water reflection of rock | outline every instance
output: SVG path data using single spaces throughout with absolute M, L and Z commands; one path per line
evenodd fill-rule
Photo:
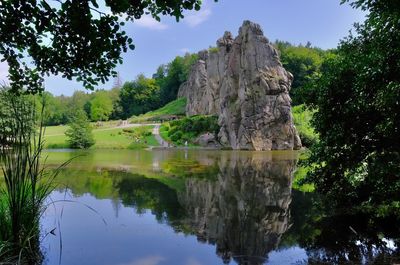
M 233 258 L 239 264 L 263 264 L 266 260 L 268 253 L 278 247 L 282 234 L 288 230 L 290 217 L 289 208 L 291 200 L 291 188 L 293 173 L 295 168 L 296 160 L 290 159 L 278 159 L 261 154 L 252 154 L 246 155 L 234 153 L 232 155 L 222 156 L 219 162 L 219 171 L 217 181 L 212 181 L 193 178 L 186 181 L 186 188 L 184 193 L 180 194 L 179 199 L 188 214 L 187 218 L 182 222 L 197 234 L 198 240 L 207 242 L 216 245 L 218 255 L 227 263 Z

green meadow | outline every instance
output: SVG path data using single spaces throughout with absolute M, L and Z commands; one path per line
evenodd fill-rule
M 93 149 L 129 149 L 146 148 L 152 146 L 159 146 L 158 142 L 151 133 L 153 126 L 148 125 L 139 127 L 119 128 L 112 127 L 107 123 L 101 127 L 93 129 L 93 134 L 96 144 L 90 148 Z M 65 133 L 68 127 L 67 125 L 62 125 L 58 126 L 52 126 L 46 127 L 45 136 L 45 147 L 49 149 L 68 148 L 67 136 L 66 138 Z

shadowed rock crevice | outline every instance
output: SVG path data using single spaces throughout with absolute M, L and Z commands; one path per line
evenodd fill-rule
M 218 135 L 219 140 L 223 145 L 238 149 L 261 150 L 286 150 L 299 149 L 301 145 L 300 139 L 294 126 L 291 111 L 291 101 L 289 94 L 293 76 L 283 68 L 277 51 L 264 35 L 260 26 L 249 21 L 245 21 L 239 31 L 239 35 L 235 39 L 230 32 L 225 32 L 224 36 L 217 41 L 217 49 L 204 50 L 199 52 L 199 59 L 192 67 L 188 80 L 180 87 L 178 96 L 187 98 L 186 115 L 210 114 L 218 115 L 221 129 Z

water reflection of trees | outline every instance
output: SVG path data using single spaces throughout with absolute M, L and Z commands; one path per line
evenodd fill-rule
M 286 247 L 292 245 L 297 245 L 305 249 L 308 259 L 307 264 L 398 264 L 400 260 L 400 253 L 397 247 L 400 243 L 399 238 L 400 231 L 397 225 L 398 221 L 394 220 L 374 218 L 366 214 L 352 213 L 339 215 L 334 212 L 330 205 L 324 204 L 321 199 L 315 194 L 305 194 L 297 191 L 293 191 L 293 200 L 290 208 L 292 216 L 291 221 L 293 225 L 282 238 L 281 247 Z
M 84 194 L 89 193 L 99 199 L 103 199 L 107 198 L 112 200 L 116 216 L 118 216 L 118 210 L 121 204 L 128 207 L 133 207 L 138 214 L 140 214 L 149 209 L 155 216 L 158 221 L 162 222 L 171 223 L 176 222 L 182 218 L 183 214 L 183 209 L 178 203 L 176 185 L 171 187 L 165 184 L 159 179 L 152 179 L 139 174 L 135 174 L 123 171 L 103 169 L 95 171 L 70 170 L 64 170 L 60 177 L 60 182 L 70 189 L 75 196 L 79 196 Z
M 386 231 L 379 231 L 381 227 L 377 227 L 368 222 L 372 221 L 366 216 L 337 216 L 335 217 L 325 218 L 316 224 L 315 229 L 319 230 L 320 234 L 316 237 L 308 241 L 301 238 L 299 243 L 306 248 L 308 257 L 308 264 L 398 264 L 399 251 L 395 249 L 396 242 L 383 238 L 389 235 Z
M 135 177 L 122 179 L 116 186 L 119 192 L 121 201 L 125 205 L 134 206 L 139 213 L 140 213 L 148 209 L 153 213 L 158 221 L 169 223 L 175 223 L 183 217 L 184 213 L 183 209 L 180 206 L 177 199 L 177 194 L 175 190 L 155 179 L 149 179 L 142 176 L 137 176 Z

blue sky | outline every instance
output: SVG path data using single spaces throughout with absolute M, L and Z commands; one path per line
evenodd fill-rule
M 354 23 L 363 21 L 365 14 L 360 11 L 352 9 L 348 4 L 340 5 L 340 0 L 220 0 L 216 3 L 211 0 L 204 0 L 201 12 L 186 12 L 185 19 L 176 24 L 175 18 L 163 17 L 160 24 L 150 17 L 145 17 L 138 21 L 126 23 L 125 30 L 133 38 L 136 49 L 123 55 L 124 63 L 116 68 L 124 82 L 132 80 L 139 74 L 143 73 L 147 76 L 151 76 L 159 65 L 171 61 L 176 55 L 182 55 L 186 52 L 195 52 L 215 45 L 216 40 L 227 30 L 232 32 L 236 36 L 239 28 L 244 20 L 250 20 L 260 24 L 267 38 L 272 41 L 277 39 L 288 41 L 295 44 L 310 42 L 314 45 L 325 49 L 336 47 L 340 39 L 346 36 Z M 46 79 L 45 88 L 56 95 L 70 95 L 76 90 L 82 90 L 82 86 L 78 82 L 65 80 L 60 77 L 51 77 Z M 7 67 L 0 64 L 0 81 L 5 79 Z M 112 88 L 113 79 L 97 88 Z

